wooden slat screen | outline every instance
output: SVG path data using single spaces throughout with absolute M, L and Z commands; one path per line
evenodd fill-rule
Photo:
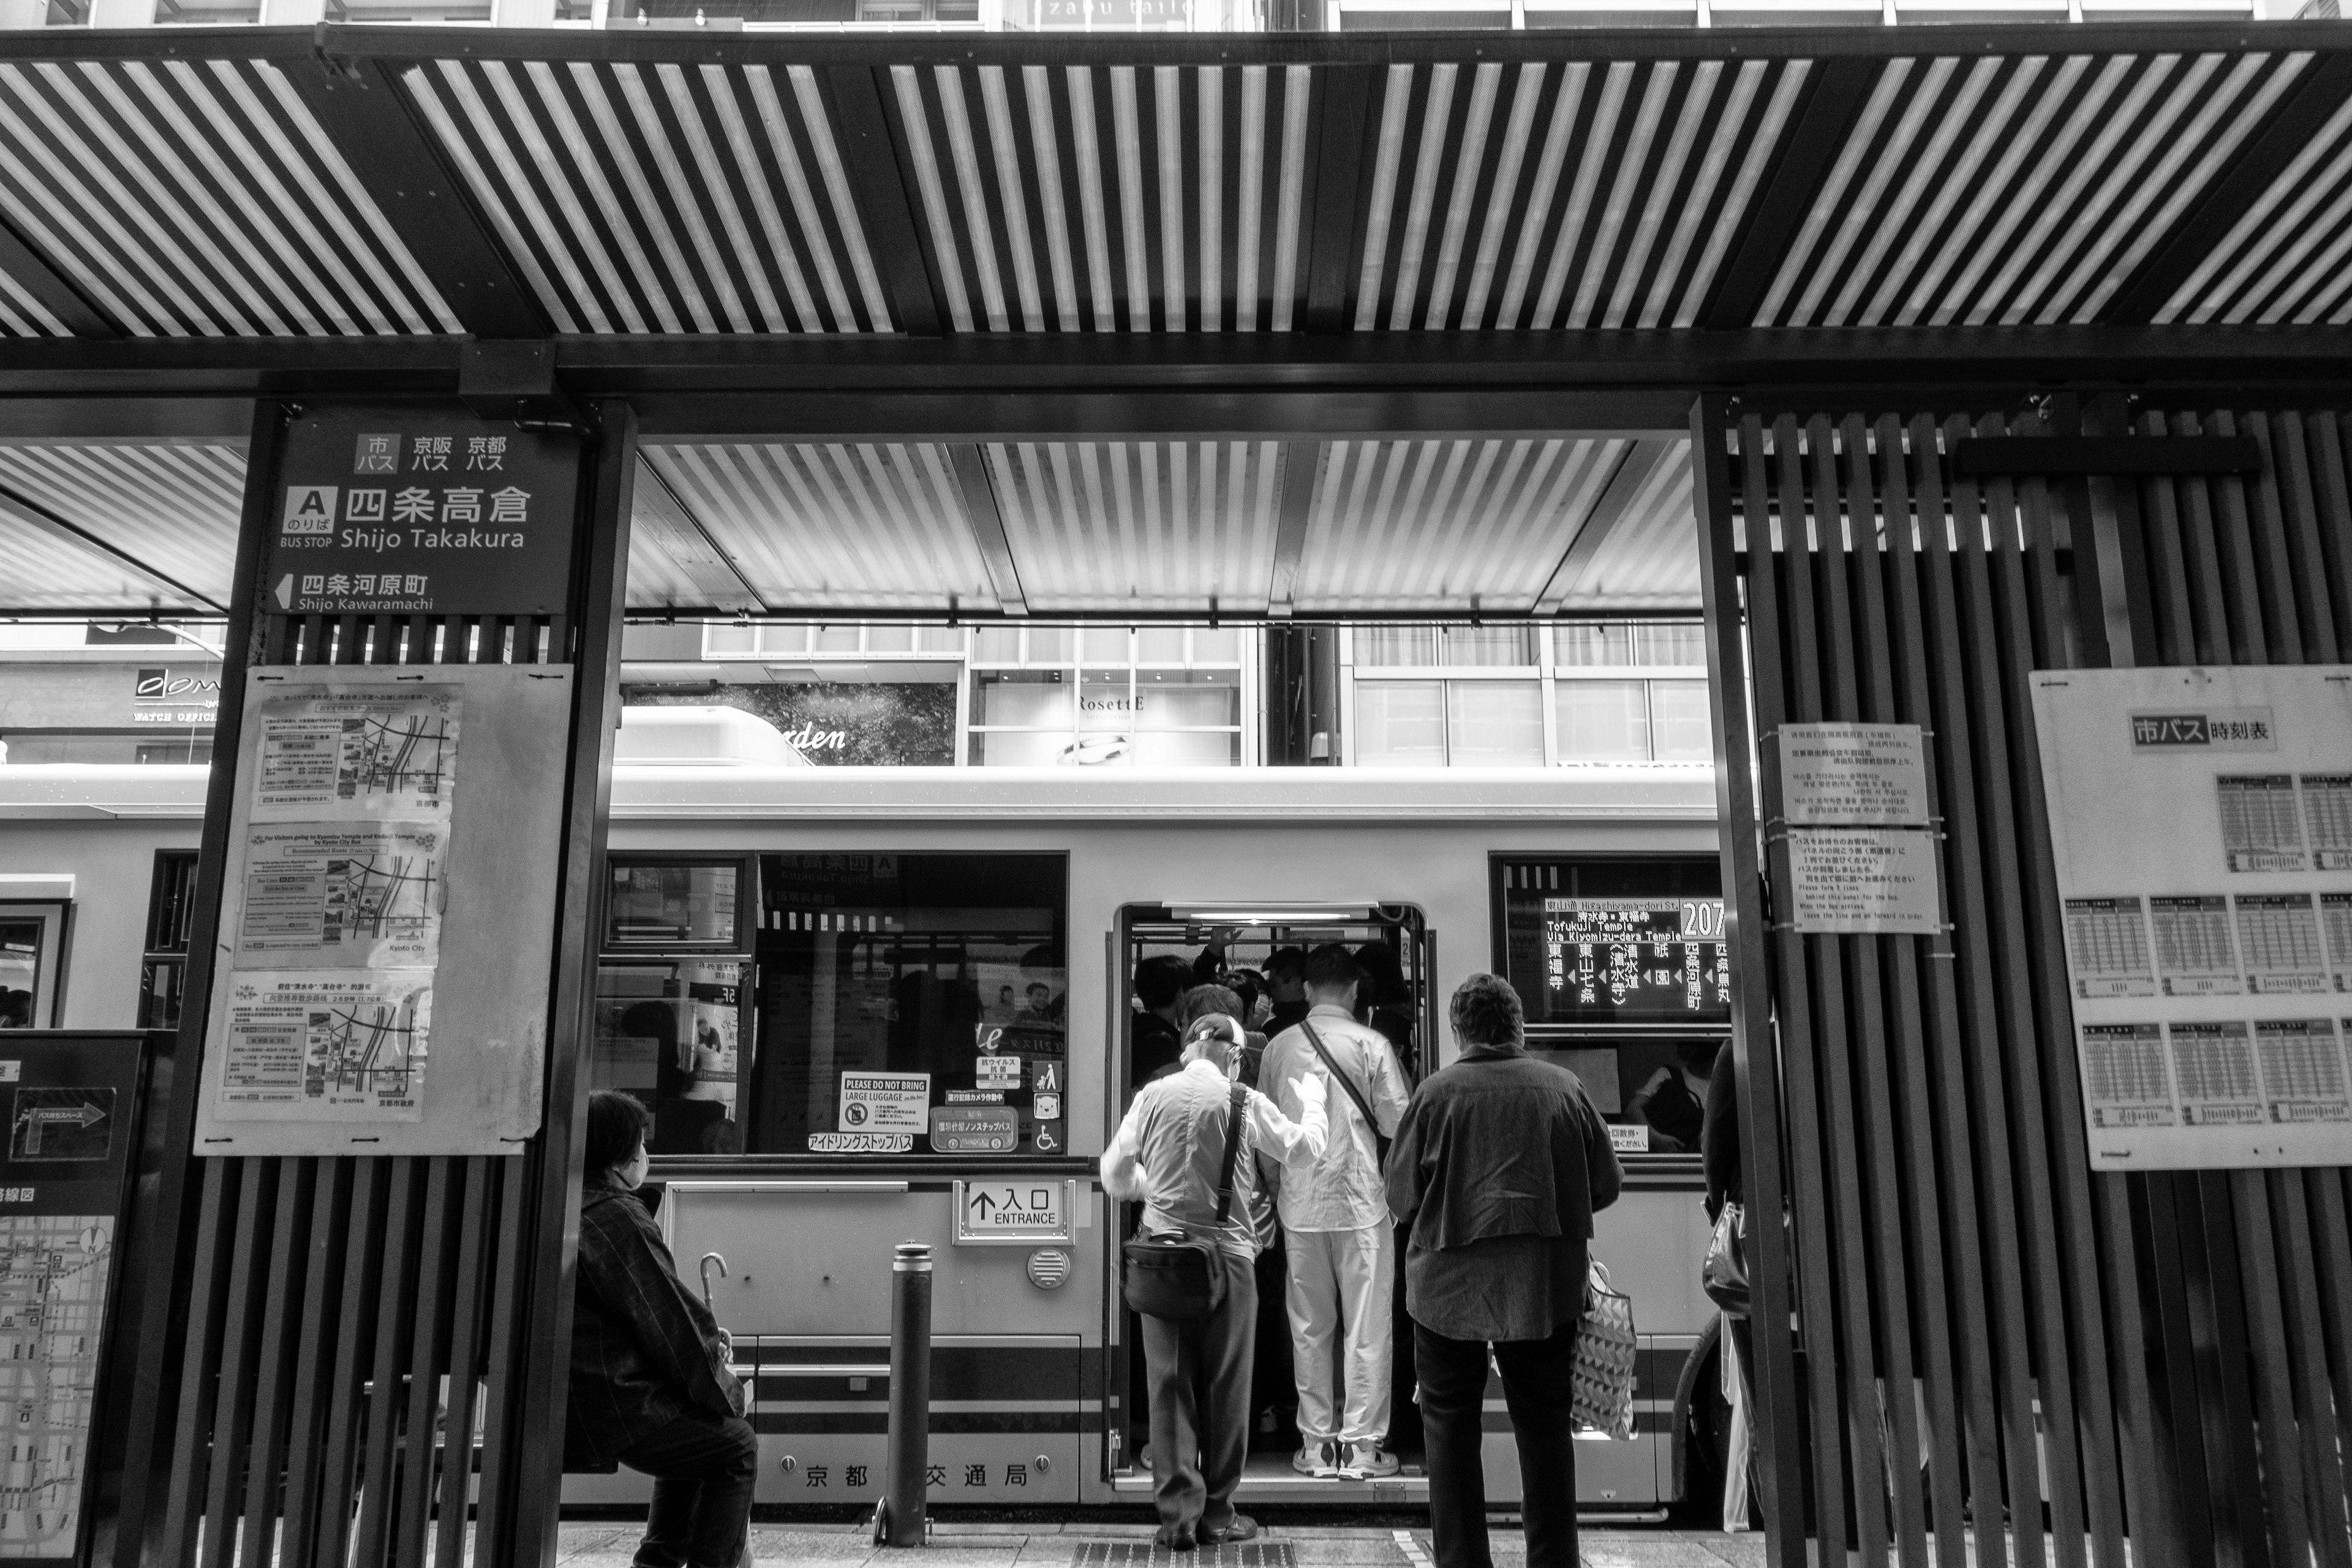
M 1759 1383 L 1795 1408 L 1764 1411 L 1764 1436 L 1780 1437 L 1765 1492 L 1775 1563 L 1802 1563 L 1807 1535 L 1875 1564 L 2004 1561 L 2027 1568 L 2142 1565 L 2352 1568 L 2343 1446 L 2352 1443 L 2352 1173 L 2342 1169 L 2122 1176 L 2088 1170 L 2056 887 L 2028 679 L 2035 668 L 2339 660 L 2352 620 L 2352 415 L 2239 411 L 2050 407 L 2021 414 L 1895 415 L 1705 401 L 1694 418 L 1727 819 L 1725 863 L 1752 995 L 1739 1016 L 1748 1109 L 1780 1134 L 1748 1140 L 1750 1203 L 1789 1207 L 1796 1333 L 1756 1332 Z M 1916 723 L 1926 728 L 1948 931 L 1945 938 L 1801 935 L 1779 925 L 1770 889 L 1788 885 L 1776 730 L 1812 720 Z M 2260 479 L 1958 479 L 1948 455 L 1967 437 L 2253 435 L 2269 458 Z

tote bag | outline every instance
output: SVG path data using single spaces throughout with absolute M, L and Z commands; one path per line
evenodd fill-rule
M 1616 1439 L 1631 1439 L 1634 1429 L 1634 1384 L 1637 1345 L 1631 1299 L 1612 1289 L 1607 1269 L 1596 1260 L 1590 1265 L 1585 1309 L 1574 1342 L 1571 1366 L 1572 1419 Z

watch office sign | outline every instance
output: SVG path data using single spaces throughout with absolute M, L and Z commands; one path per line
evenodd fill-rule
M 582 444 L 569 433 L 530 431 L 459 414 L 384 409 L 333 412 L 298 419 L 288 434 L 269 542 L 267 606 L 281 614 L 524 615 L 562 613 L 567 597 Z

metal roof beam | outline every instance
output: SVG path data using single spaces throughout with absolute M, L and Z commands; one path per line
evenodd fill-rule
M 1760 195 L 1750 204 L 1726 265 L 1696 319 L 1706 328 L 1736 330 L 1750 327 L 1801 226 L 1814 209 L 1824 184 L 1885 66 L 1874 59 L 1836 59 L 1818 66 L 1804 89 L 1804 100 Z
M 121 335 L 120 329 L 11 227 L 4 219 L 0 219 L 0 273 L 8 276 L 68 331 L 78 338 L 115 339 Z
M 710 597 L 711 605 L 730 613 L 765 613 L 764 600 L 731 556 L 715 541 L 693 511 L 653 464 L 640 457 L 634 496 L 632 543 L 660 551 Z
M 1303 555 L 1316 491 L 1322 479 L 1324 446 L 1320 441 L 1285 442 L 1279 484 L 1276 537 L 1269 582 L 1268 604 L 1273 614 L 1286 616 L 1294 612 L 1296 578 Z
M 522 339 L 547 336 L 554 328 L 435 145 L 412 114 L 392 63 L 349 58 L 339 47 L 329 52 L 324 26 L 320 27 L 322 52 L 313 60 L 282 62 L 280 68 L 466 331 L 487 339 Z
M 915 177 L 905 139 L 892 134 L 891 121 L 876 66 L 835 65 L 822 75 L 833 103 L 838 149 L 849 177 L 852 198 L 890 301 L 893 328 L 909 334 L 930 336 L 940 334 L 949 316 L 927 227 L 917 221 L 912 193 Z
M 1371 167 L 1363 158 L 1374 72 L 1370 65 L 1325 68 L 1315 109 L 1317 135 L 1316 152 L 1307 160 L 1307 179 L 1312 188 L 1302 192 L 1302 209 L 1311 216 L 1312 230 L 1307 241 L 1304 330 L 1311 333 L 1344 333 L 1351 324 L 1347 306 L 1359 279 L 1365 218 L 1364 186 Z
M 951 446 L 950 454 L 968 522 L 1003 614 L 1023 616 L 1029 613 L 985 455 L 978 443 L 958 443 Z
M 1558 615 L 1616 531 L 1633 515 L 1633 502 L 1658 468 L 1673 459 L 1686 441 L 1672 439 L 1643 439 L 1632 443 L 1602 493 L 1570 542 L 1557 568 L 1536 601 L 1535 614 L 1546 616 Z
M 2099 312 L 2101 322 L 2115 324 L 2149 323 L 2203 261 L 2214 252 L 2291 162 L 2309 146 L 2327 119 L 2352 98 L 2352 54 L 2325 56 L 2303 73 L 2302 79 L 2273 108 L 2267 121 L 2213 182 L 2173 233 L 2158 246 Z
M 133 553 L 111 544 L 93 531 L 71 521 L 12 487 L 0 484 L 0 501 L 30 526 L 62 539 L 78 547 L 132 571 L 177 595 L 179 605 L 203 606 L 225 617 L 229 613 L 225 605 L 165 574 Z

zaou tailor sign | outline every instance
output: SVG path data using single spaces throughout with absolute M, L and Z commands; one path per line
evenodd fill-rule
M 562 609 L 570 569 L 581 449 L 577 437 L 448 414 L 384 409 L 341 411 L 299 419 L 289 431 L 269 547 L 267 605 L 281 614 L 553 614 Z

